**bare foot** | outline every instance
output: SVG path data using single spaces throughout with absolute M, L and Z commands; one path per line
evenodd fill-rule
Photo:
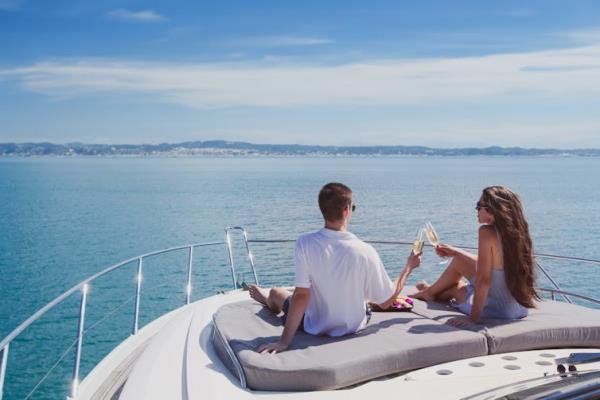
M 423 291 L 431 286 L 426 282 L 427 281 L 421 280 L 417 282 L 415 286 L 419 291 Z
M 248 290 L 251 298 L 255 300 L 264 305 L 267 305 L 267 291 L 254 284 L 248 286 Z
M 414 294 L 411 294 L 410 297 L 428 302 L 431 301 L 435 300 L 434 296 L 431 295 L 427 289 L 425 290 L 424 290 Z

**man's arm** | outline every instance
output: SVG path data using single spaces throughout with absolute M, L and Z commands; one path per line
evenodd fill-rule
M 402 271 L 401 271 L 399 275 L 394 282 L 394 291 L 391 297 L 386 301 L 384 303 L 378 304 L 384 310 L 388 308 L 392 305 L 396 298 L 401 292 L 412 270 L 420 265 L 420 260 L 421 254 L 416 255 L 411 252 Z
M 292 296 L 288 313 L 283 332 L 278 342 L 262 344 L 258 349 L 258 352 L 262 354 L 269 353 L 274 354 L 286 350 L 293 339 L 303 318 L 310 296 L 310 288 L 304 288 L 296 287 Z

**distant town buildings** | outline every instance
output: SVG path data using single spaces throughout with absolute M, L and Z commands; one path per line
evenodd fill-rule
M 600 156 L 600 149 L 574 149 L 570 150 L 525 148 L 515 147 L 457 148 L 432 148 L 421 146 L 327 146 L 259 144 L 215 140 L 211 141 L 200 141 L 171 144 L 166 143 L 158 144 L 121 145 L 73 143 L 67 144 L 39 143 L 0 143 L 0 156 L 66 156 L 127 156 L 131 157 L 140 156 L 170 157 L 189 156 L 582 156 L 595 157 Z

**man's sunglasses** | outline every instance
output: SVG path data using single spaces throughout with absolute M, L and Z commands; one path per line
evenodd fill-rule
M 348 205 L 348 208 L 351 209 L 352 213 L 353 212 L 355 211 L 357 206 L 355 205 L 357 204 L 352 203 Z

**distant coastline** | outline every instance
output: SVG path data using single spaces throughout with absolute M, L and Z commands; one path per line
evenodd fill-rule
M 565 156 L 600 157 L 600 149 L 548 149 L 492 146 L 480 148 L 474 147 L 452 148 L 434 148 L 422 146 L 327 146 L 286 144 L 256 144 L 244 142 L 237 142 L 218 140 L 174 143 L 150 144 L 91 144 L 77 143 L 57 144 L 45 142 L 39 143 L 0 143 L 0 157 L 59 156 L 63 157 L 76 156 L 126 156 L 130 157 L 141 156 L 163 156 L 167 157 L 188 156 Z

